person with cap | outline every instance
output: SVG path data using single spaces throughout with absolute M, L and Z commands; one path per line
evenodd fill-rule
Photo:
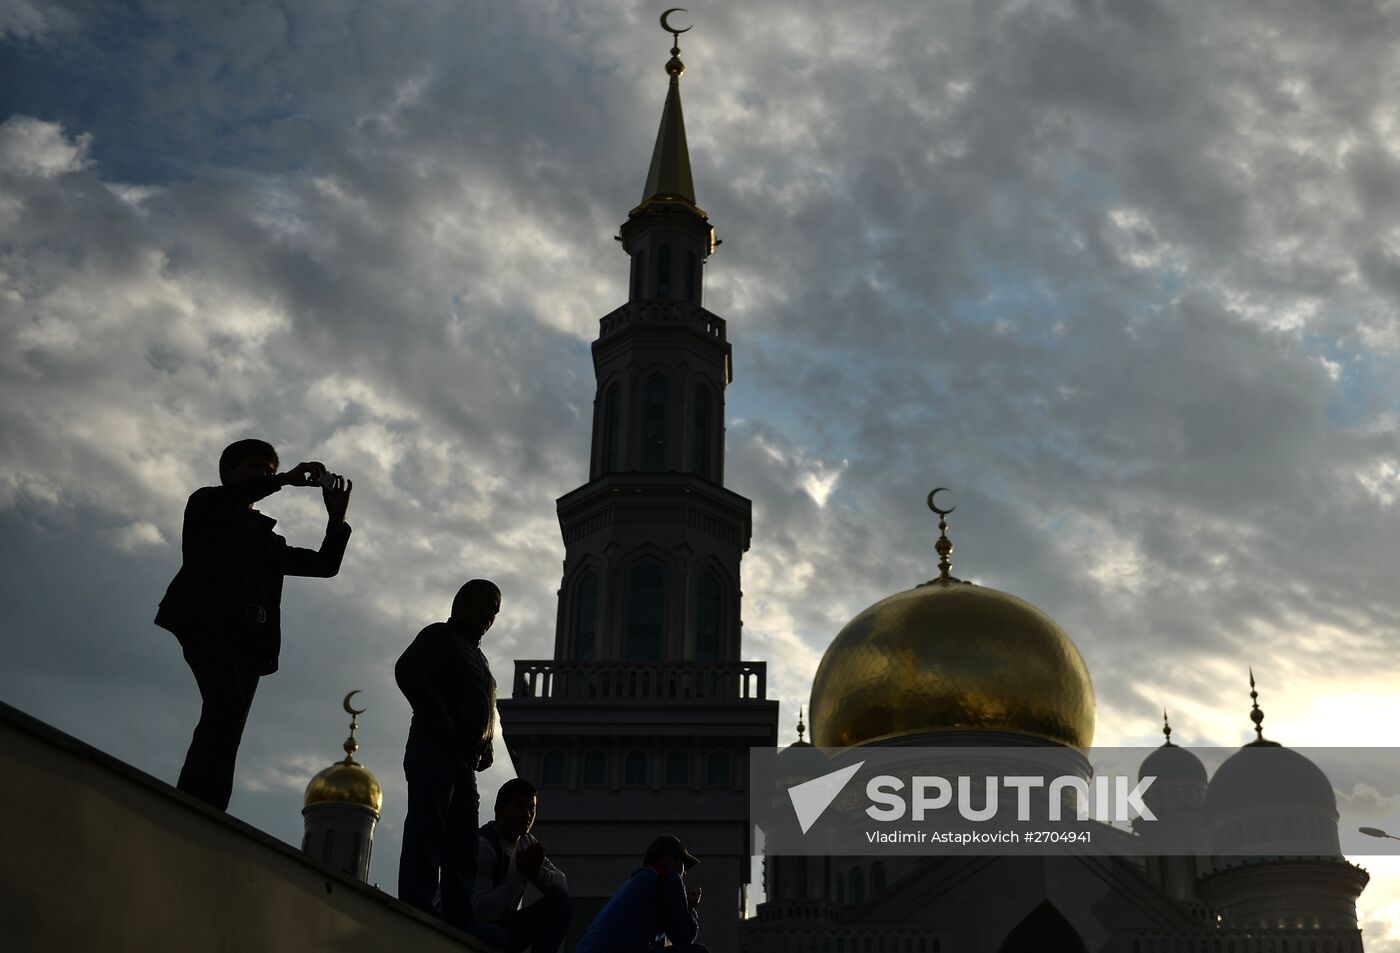
M 702 893 L 699 887 L 685 888 L 685 871 L 699 862 L 674 835 L 660 835 L 647 848 L 643 863 L 613 895 L 594 919 L 572 953 L 641 953 L 662 948 L 669 939 L 671 953 L 708 953 L 708 948 L 695 942 L 699 929 L 698 906 Z

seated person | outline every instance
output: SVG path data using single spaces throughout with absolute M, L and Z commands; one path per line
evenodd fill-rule
M 515 953 L 529 949 L 533 953 L 557 953 L 573 916 L 565 875 L 546 858 L 544 845 L 530 834 L 538 804 L 538 791 L 529 781 L 515 777 L 500 787 L 495 804 L 495 820 L 480 827 L 473 903 L 477 936 L 504 950 Z M 528 907 L 519 909 L 527 886 L 533 884 L 543 895 Z
M 684 875 L 687 868 L 699 862 L 675 836 L 661 835 L 654 840 L 646 852 L 643 863 L 613 895 L 595 918 L 581 940 L 574 948 L 573 953 L 639 953 L 660 948 L 669 939 L 671 953 L 708 953 L 708 948 L 695 942 L 699 928 L 697 907 L 702 894 L 699 887 L 685 888 Z

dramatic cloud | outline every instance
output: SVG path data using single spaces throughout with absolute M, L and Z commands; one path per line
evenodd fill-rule
M 1248 738 L 1246 666 L 1256 667 L 1271 735 L 1294 745 L 1385 745 L 1400 714 L 1399 536 L 1400 172 L 1400 18 L 1390 4 L 961 3 L 950 9 L 892 2 L 697 7 L 682 84 L 698 196 L 725 242 L 707 267 L 707 306 L 729 320 L 736 376 L 727 396 L 728 486 L 754 499 L 754 544 L 744 563 L 746 657 L 767 659 L 788 740 L 825 645 L 860 608 L 936 573 L 926 490 L 951 486 L 956 571 L 1039 604 L 1074 636 L 1096 680 L 1100 744 L 1152 743 L 1164 703 L 1182 740 L 1227 745 Z M 341 694 L 364 688 L 363 754 L 389 792 L 372 876 L 392 888 L 403 799 L 397 762 L 408 713 L 392 682 L 392 662 L 419 626 L 442 617 L 460 580 L 486 574 L 502 583 L 507 605 L 487 647 L 505 692 L 515 659 L 550 655 L 562 553 L 553 500 L 586 479 L 595 321 L 625 298 L 626 263 L 610 237 L 639 197 L 663 94 L 666 46 L 650 8 L 597 4 L 379 3 L 348 13 L 333 3 L 146 4 L 120 15 L 101 3 L 0 3 L 0 584 L 6 616 L 0 697 L 165 779 L 175 778 L 198 701 L 174 642 L 149 621 L 178 560 L 181 507 L 231 438 L 263 434 L 291 459 L 320 459 L 356 479 L 350 552 L 340 578 L 289 583 L 283 672 L 262 682 L 242 754 L 233 812 L 288 840 L 299 840 L 299 790 L 342 741 Z M 1400 949 L 1400 870 L 1377 857 L 1363 904 L 1369 950 Z M 294 543 L 319 538 L 316 496 L 287 489 L 263 505 Z

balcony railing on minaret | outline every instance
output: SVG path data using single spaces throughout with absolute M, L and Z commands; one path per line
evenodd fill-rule
M 513 697 L 519 699 L 596 700 L 614 702 L 644 702 L 686 700 L 764 700 L 766 691 L 766 662 L 680 662 L 516 660 Z

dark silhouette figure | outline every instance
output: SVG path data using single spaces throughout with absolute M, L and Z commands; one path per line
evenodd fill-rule
M 640 953 L 661 948 L 664 938 L 670 941 L 670 953 L 708 953 L 708 948 L 695 942 L 699 930 L 698 907 L 701 897 L 700 887 L 685 888 L 684 875 L 687 868 L 699 862 L 675 836 L 661 834 L 648 848 L 642 864 L 612 896 L 595 918 L 582 938 L 573 949 L 573 953 Z
M 475 932 L 472 899 L 475 884 L 479 810 L 475 773 L 486 770 L 492 762 L 495 683 L 479 643 L 499 612 L 501 595 L 494 583 L 476 578 L 462 586 L 454 598 L 450 620 L 425 627 L 400 657 L 395 668 L 396 682 L 414 710 L 403 762 L 409 795 L 399 872 L 399 898 L 468 933 Z
M 496 797 L 495 820 L 481 826 L 478 846 L 474 904 L 478 935 L 507 953 L 556 953 L 567 932 L 573 914 L 565 876 L 545 855 L 545 845 L 530 834 L 538 806 L 538 792 L 532 783 L 516 777 L 503 784 Z M 524 909 L 519 908 L 527 886 L 532 884 L 540 891 L 541 897 Z
M 320 462 L 305 462 L 278 474 L 278 457 L 272 445 L 252 438 L 229 445 L 219 459 L 220 486 L 197 489 L 187 501 L 182 534 L 183 563 L 161 602 L 154 622 L 176 635 L 202 696 L 202 709 L 176 786 L 220 810 L 228 808 L 237 752 L 259 678 L 277 671 L 280 648 L 280 599 L 285 575 L 329 577 L 337 575 L 351 530 L 345 519 L 352 482 L 328 473 Z M 309 487 L 320 485 L 329 520 L 319 551 L 289 546 L 273 529 L 276 521 L 253 509 L 253 504 L 286 486 Z

